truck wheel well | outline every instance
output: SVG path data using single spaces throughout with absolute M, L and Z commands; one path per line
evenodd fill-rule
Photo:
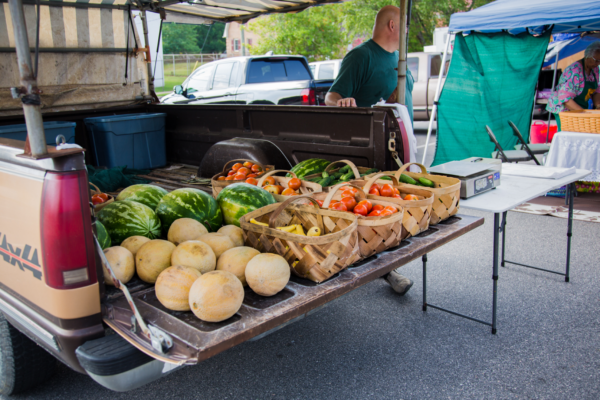
M 258 100 L 250 103 L 248 104 L 255 105 L 274 105 L 276 104 L 270 101 L 262 100 Z

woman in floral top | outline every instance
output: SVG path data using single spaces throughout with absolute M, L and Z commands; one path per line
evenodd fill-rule
M 593 108 L 600 109 L 600 95 L 599 76 L 600 56 L 600 40 L 592 43 L 586 48 L 583 59 L 575 62 L 566 68 L 559 81 L 557 88 L 549 100 L 546 109 L 554 114 L 558 127 L 558 131 L 561 131 L 560 119 L 558 113 L 567 110 L 577 110 L 588 109 L 588 103 L 591 98 L 593 102 Z

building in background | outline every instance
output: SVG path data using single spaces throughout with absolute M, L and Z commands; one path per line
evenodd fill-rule
M 244 25 L 243 40 L 242 39 L 242 25 L 237 22 L 231 22 L 226 24 L 223 36 L 226 40 L 226 45 L 227 57 L 244 56 L 249 56 L 250 54 L 248 46 L 257 45 L 261 38 L 260 35 L 253 32 L 247 29 L 247 25 Z

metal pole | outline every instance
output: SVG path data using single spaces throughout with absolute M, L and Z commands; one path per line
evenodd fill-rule
M 39 94 L 40 92 L 37 86 L 37 80 L 34 75 L 24 14 L 22 0 L 9 0 L 9 5 L 14 33 L 15 44 L 17 56 L 17 62 L 19 70 L 21 87 L 12 89 L 13 97 L 20 98 L 23 106 L 24 114 L 32 156 L 36 157 L 47 154 L 47 148 L 41 111 L 41 100 Z
M 405 105 L 406 103 L 405 95 L 406 87 L 406 65 L 407 43 L 406 39 L 407 17 L 407 0 L 400 0 L 399 39 L 399 46 L 398 75 L 397 91 L 396 93 L 397 97 L 396 102 Z
M 151 56 L 151 52 L 149 44 L 149 40 L 147 18 L 145 10 L 141 10 L 140 15 L 142 23 L 144 36 L 144 42 L 146 47 L 147 53 L 147 66 L 149 82 L 149 89 L 152 94 L 155 90 L 154 83 L 154 78 L 152 69 Z
M 172 64 L 173 76 L 175 76 L 175 56 L 173 53 L 172 58 Z
M 448 33 L 444 53 L 442 58 L 442 62 L 441 69 L 438 79 L 431 116 L 429 124 L 423 156 L 422 163 L 424 165 L 430 138 L 433 126 L 434 121 L 436 116 L 437 106 L 441 90 L 441 84 L 443 79 L 448 50 L 449 49 L 451 34 L 449 30 Z
M 245 38 L 244 29 L 244 25 L 242 22 L 240 25 L 241 35 L 241 39 L 242 43 L 241 46 L 242 52 L 242 56 L 245 56 Z
M 496 334 L 496 324 L 497 316 L 496 318 L 497 300 L 497 292 L 498 270 L 498 260 L 499 240 L 500 222 L 499 224 L 500 217 L 500 213 L 494 213 L 494 226 L 493 249 L 493 295 L 492 324 L 492 328 L 491 333 Z
M 572 230 L 574 194 L 575 190 L 576 190 L 575 183 L 568 184 L 569 192 L 569 216 L 568 221 L 567 244 L 567 250 L 566 269 L 565 282 L 569 282 L 570 276 L 570 262 L 571 246 Z
M 504 213 L 503 211 L 502 228 L 501 226 L 502 232 L 502 249 L 501 262 L 500 266 L 505 267 L 505 247 L 506 229 L 507 211 L 505 211 Z
M 428 258 L 427 259 L 427 254 L 422 255 L 423 269 L 423 302 L 422 309 L 423 311 L 427 311 L 427 307 L 426 288 L 426 266 Z
M 555 84 L 558 66 L 558 61 L 560 50 L 557 50 L 557 53 L 555 59 L 555 65 L 552 84 L 552 94 L 554 94 L 555 88 Z M 550 129 L 550 125 L 552 114 L 553 113 L 549 112 L 547 128 L 546 141 L 546 145 L 548 142 Z

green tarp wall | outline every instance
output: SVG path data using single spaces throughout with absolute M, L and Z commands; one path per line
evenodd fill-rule
M 509 120 L 513 121 L 525 139 L 528 140 L 536 84 L 550 38 L 550 31 L 536 38 L 527 32 L 517 35 L 502 32 L 493 34 L 475 33 L 465 36 L 460 33 L 456 35 L 450 68 L 438 105 L 438 121 L 436 154 L 432 165 L 473 157 L 481 157 L 490 158 L 495 146 L 489 139 L 485 129 L 486 124 L 490 127 L 504 150 L 513 150 L 517 141 L 508 124 Z

